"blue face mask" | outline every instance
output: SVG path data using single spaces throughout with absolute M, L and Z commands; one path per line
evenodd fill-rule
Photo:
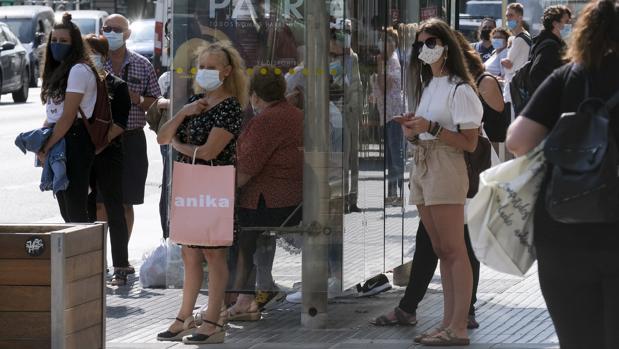
M 65 59 L 70 52 L 72 48 L 72 45 L 63 43 L 55 42 L 50 43 L 50 47 L 53 59 L 57 61 L 58 62 L 60 62 Z
M 122 47 L 125 43 L 123 38 L 124 34 L 122 33 L 116 33 L 112 31 L 108 33 L 104 32 L 103 34 L 106 38 L 108 41 L 110 50 L 115 51 Z
M 498 49 L 497 50 L 502 48 L 505 47 L 505 39 L 499 38 L 494 38 L 496 39 L 492 39 L 492 45 L 494 49 Z
M 569 37 L 572 31 L 572 26 L 571 24 L 567 24 L 562 28 L 560 33 L 562 38 L 565 39 L 565 38 Z
M 507 25 L 508 29 L 512 30 L 516 29 L 517 25 L 518 27 L 518 22 L 515 20 L 509 20 L 507 23 Z

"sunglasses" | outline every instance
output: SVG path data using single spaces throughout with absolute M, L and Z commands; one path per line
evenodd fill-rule
M 424 45 L 431 49 L 435 48 L 437 44 L 437 38 L 435 37 L 431 37 L 422 42 L 415 42 L 413 45 L 413 49 L 419 52 Z
M 103 26 L 102 29 L 103 32 L 108 33 L 112 32 L 112 31 L 116 33 L 122 33 L 126 30 L 124 28 L 108 26 Z

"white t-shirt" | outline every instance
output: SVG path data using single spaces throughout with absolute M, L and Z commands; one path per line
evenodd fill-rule
M 513 65 L 511 69 L 504 68 L 505 76 L 504 98 L 505 102 L 511 102 L 510 83 L 516 72 L 524 66 L 528 60 L 529 56 L 530 48 L 529 44 L 521 37 L 515 36 L 510 37 L 511 42 L 511 46 L 508 51 L 507 58 L 511 61 Z
M 448 76 L 436 78 L 433 78 L 424 90 L 419 105 L 415 114 L 431 121 L 438 122 L 442 127 L 451 131 L 458 132 L 458 124 L 461 129 L 475 129 L 480 127 L 483 114 L 483 106 L 478 96 L 473 88 L 467 84 L 462 84 L 456 88 L 459 79 L 452 79 Z M 423 140 L 431 140 L 436 138 L 428 133 L 423 133 L 418 136 Z
M 80 63 L 73 66 L 69 73 L 66 92 L 70 92 L 83 94 L 80 106 L 87 118 L 91 117 L 95 106 L 97 95 L 97 90 L 96 79 L 93 71 L 88 65 Z M 64 100 L 58 103 L 56 103 L 50 99 L 47 100 L 46 107 L 47 123 L 56 123 L 61 118 L 64 108 Z M 77 118 L 81 118 L 81 114 L 78 110 Z
M 505 70 L 500 63 L 501 60 L 507 58 L 508 50 L 504 49 L 500 52 L 495 52 L 484 64 L 486 71 L 495 76 L 500 77 L 505 77 Z

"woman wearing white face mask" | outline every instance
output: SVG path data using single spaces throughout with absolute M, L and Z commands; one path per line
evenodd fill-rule
M 158 144 L 170 144 L 179 154 L 178 161 L 192 163 L 192 157 L 196 154 L 196 164 L 219 166 L 235 164 L 236 140 L 240 133 L 242 120 L 242 112 L 248 101 L 247 79 L 244 63 L 237 50 L 226 42 L 211 44 L 200 50 L 198 57 L 198 70 L 195 83 L 195 90 L 205 92 L 193 96 L 186 105 L 161 127 L 157 136 Z M 227 247 L 214 247 L 182 246 L 182 253 L 185 270 L 182 305 L 175 320 L 166 331 L 158 334 L 157 339 L 163 341 L 177 341 L 182 338 L 184 343 L 189 344 L 220 343 L 224 342 L 225 332 L 223 327 L 225 319 L 220 318 L 220 313 L 224 304 L 224 293 L 228 279 L 227 254 Z M 198 293 L 203 281 L 203 273 L 202 264 L 205 258 L 209 265 L 208 282 L 209 295 L 207 311 L 202 316 L 202 324 L 189 336 L 195 327 L 192 314 Z
M 91 221 L 108 221 L 110 230 L 110 236 L 114 273 L 111 284 L 118 286 L 125 285 L 129 271 L 128 250 L 128 229 L 124 213 L 122 189 L 123 155 L 121 135 L 127 126 L 131 103 L 127 83 L 115 76 L 106 72 L 103 66 L 109 47 L 107 40 L 104 36 L 98 36 L 94 34 L 90 34 L 83 39 L 91 49 L 91 58 L 100 73 L 105 76 L 112 114 L 113 124 L 108 135 L 110 143 L 103 151 L 95 156 L 92 170 L 90 176 L 89 213 Z
M 426 345 L 468 345 L 467 321 L 472 289 L 472 273 L 464 239 L 464 206 L 469 185 L 463 152 L 476 150 L 483 109 L 474 87 L 474 83 L 463 57 L 463 53 L 451 28 L 439 19 L 430 19 L 419 26 L 410 69 L 414 100 L 408 104 L 417 106 L 416 111 L 397 119 L 403 123 L 406 137 L 413 145 L 414 163 L 410 178 L 411 197 L 410 203 L 416 205 L 423 223 L 430 237 L 434 251 L 440 260 L 441 276 L 444 294 L 444 316 L 439 328 L 414 339 Z

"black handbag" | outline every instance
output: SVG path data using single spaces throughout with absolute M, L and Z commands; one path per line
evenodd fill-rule
M 490 142 L 486 137 L 479 135 L 478 138 L 478 143 L 474 152 L 464 152 L 464 156 L 469 180 L 469 187 L 467 195 L 467 198 L 473 198 L 478 191 L 479 185 L 479 177 L 480 173 L 491 167 L 491 158 L 492 146 Z
M 619 91 L 608 102 L 595 98 L 586 98 L 579 106 L 577 112 L 564 113 L 550 133 L 544 146 L 544 154 L 548 162 L 553 165 L 546 193 L 545 202 L 548 213 L 554 220 L 564 223 L 610 223 L 619 221 L 619 153 L 615 139 L 609 127 L 610 111 L 619 104 Z M 589 82 L 587 84 L 585 96 L 589 97 Z

